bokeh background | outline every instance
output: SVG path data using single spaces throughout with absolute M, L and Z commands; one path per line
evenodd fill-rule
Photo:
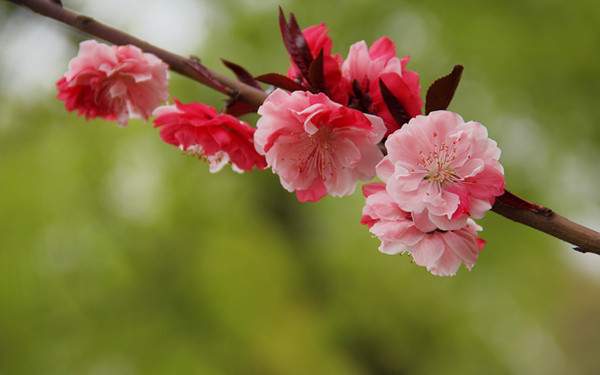
M 388 257 L 377 252 L 378 242 L 358 223 L 363 200 L 360 194 L 301 206 L 270 172 L 238 175 L 228 169 L 211 176 L 206 165 L 162 143 L 150 124 L 133 120 L 126 129 L 104 121 L 86 121 L 64 111 L 52 88 L 85 36 L 0 0 L 0 374 L 91 375 L 208 374 L 600 374 L 600 257 L 575 253 L 565 244 L 491 213 L 482 222 L 488 245 L 471 273 L 463 269 L 453 278 L 435 278 L 403 256 Z M 501 146 L 510 189 L 600 230 L 600 105 L 600 9 L 597 0 L 460 1 L 431 0 L 397 1 L 145 0 L 67 1 L 63 3 L 181 54 L 198 54 L 208 66 L 220 68 L 219 56 L 242 63 L 256 74 L 287 69 L 287 60 L 277 29 L 276 8 L 280 3 L 306 26 L 323 21 L 329 25 L 336 51 L 345 55 L 351 42 L 388 35 L 396 40 L 399 53 L 412 55 L 411 68 L 420 72 L 424 88 L 459 62 L 467 68 L 452 108 L 467 118 L 482 121 Z M 223 98 L 184 78 L 172 74 L 171 93 L 182 100 L 200 100 L 221 106 Z

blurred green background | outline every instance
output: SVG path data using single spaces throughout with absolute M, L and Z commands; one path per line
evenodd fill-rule
M 212 176 L 206 165 L 162 143 L 150 124 L 134 120 L 124 129 L 103 121 L 86 121 L 66 112 L 54 96 L 53 85 L 85 36 L 0 1 L 0 374 L 116 374 L 600 374 L 600 257 L 575 253 L 565 244 L 491 213 L 481 222 L 488 244 L 472 273 L 462 269 L 455 278 L 435 278 L 403 256 L 389 257 L 377 252 L 378 241 L 358 224 L 363 201 L 361 195 L 302 205 L 282 189 L 271 172 L 237 175 L 228 168 Z M 600 7 L 597 0 L 457 1 L 432 0 L 396 1 L 345 1 L 299 0 L 281 2 L 304 26 L 323 21 L 329 25 L 336 51 L 345 55 L 352 42 L 387 35 L 396 40 L 399 53 L 412 55 L 411 68 L 420 72 L 424 88 L 459 62 L 467 68 L 452 108 L 466 118 L 483 122 L 502 147 L 509 188 L 592 227 L 599 228 L 600 64 Z M 67 5 L 180 53 L 200 55 L 208 66 L 219 68 L 219 56 L 241 63 L 255 74 L 287 70 L 287 59 L 277 33 L 276 1 L 165 1 L 66 1 Z M 223 98 L 188 80 L 172 74 L 172 96 L 220 105 Z

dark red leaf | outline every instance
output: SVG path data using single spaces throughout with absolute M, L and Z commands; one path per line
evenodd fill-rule
M 353 97 L 351 98 L 349 106 L 360 110 L 363 112 L 369 113 L 372 101 L 371 96 L 367 93 L 363 92 L 358 81 L 353 79 L 352 83 L 352 87 Z M 367 85 L 368 88 L 368 82 Z
M 379 79 L 379 85 L 382 97 L 390 113 L 396 122 L 400 127 L 409 121 L 410 117 L 407 113 L 403 106 L 385 84 L 382 79 Z
M 426 114 L 436 110 L 446 110 L 449 106 L 460 81 L 463 70 L 463 65 L 456 65 L 450 74 L 438 79 L 432 83 L 427 92 L 426 99 Z
M 496 198 L 497 202 L 511 207 L 534 212 L 534 213 L 541 214 L 544 216 L 549 216 L 553 213 L 551 209 L 547 208 L 525 200 L 521 198 L 506 190 L 501 196 Z
M 302 32 L 293 13 L 290 13 L 290 21 L 288 23 L 281 7 L 279 7 L 279 24 L 284 44 L 292 60 L 301 72 L 302 76 L 308 80 L 309 76 L 309 68 L 313 60 L 311 52 Z
M 312 88 L 317 92 L 327 92 L 325 81 L 323 59 L 323 50 L 321 50 L 318 56 L 311 64 L 309 70 L 309 78 L 308 80 Z
M 193 56 L 188 60 L 187 59 L 187 64 L 194 69 L 194 70 L 206 84 L 215 89 L 230 96 L 234 94 L 230 88 L 225 86 L 219 81 L 214 76 L 200 61 L 197 57 Z
M 246 69 L 239 65 L 225 59 L 221 59 L 224 65 L 232 71 L 240 81 L 246 84 L 256 88 L 262 90 L 258 82 L 254 78 Z
M 225 112 L 231 115 L 238 117 L 249 113 L 253 113 L 257 111 L 258 107 L 254 105 L 248 103 L 238 98 L 232 99 L 228 101 L 226 105 Z
M 258 81 L 277 87 L 290 91 L 305 91 L 306 88 L 286 76 L 275 73 L 268 73 L 254 78 Z

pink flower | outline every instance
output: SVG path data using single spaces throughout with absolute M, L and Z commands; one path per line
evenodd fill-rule
M 160 128 L 160 136 L 164 142 L 178 147 L 187 153 L 204 158 L 209 162 L 211 172 L 217 172 L 230 161 L 234 170 L 239 172 L 250 170 L 254 167 L 261 169 L 266 168 L 266 160 L 256 152 L 253 142 L 254 128 L 230 115 L 218 113 L 215 109 L 207 105 L 199 103 L 184 104 L 176 100 L 176 104 L 159 107 L 155 111 L 154 126 Z
M 432 222 L 439 228 L 445 230 L 455 229 L 465 224 L 468 215 L 480 219 L 487 210 L 491 209 L 496 197 L 502 194 L 504 190 L 503 168 L 499 162 L 500 150 L 495 142 L 489 138 L 485 127 L 477 122 L 465 122 L 459 115 L 448 111 L 435 111 L 426 116 L 419 115 L 389 137 L 386 142 L 388 154 L 377 166 L 377 174 L 386 184 L 387 191 L 401 209 L 413 213 L 415 220 L 422 228 L 427 229 L 426 222 Z
M 475 263 L 479 253 L 483 248 L 485 242 L 477 237 L 477 231 L 482 229 L 469 219 L 462 228 L 450 231 L 442 231 L 434 229 L 427 232 L 420 230 L 411 218 L 411 214 L 401 209 L 387 192 L 384 184 L 372 184 L 364 186 L 364 193 L 367 198 L 361 222 L 369 227 L 370 232 L 377 237 L 381 242 L 379 249 L 383 253 L 392 255 L 406 252 L 410 253 L 416 264 L 427 268 L 432 274 L 440 276 L 453 276 L 462 263 L 471 271 Z
M 58 91 L 57 97 L 64 102 L 68 111 L 77 111 L 87 119 L 99 117 L 110 120 L 115 120 L 122 125 L 126 125 L 130 117 L 147 119 L 151 115 L 153 110 L 168 99 L 168 66 L 152 54 L 144 53 L 138 48 L 132 45 L 122 46 L 110 46 L 91 40 L 81 42 L 78 55 L 70 61 L 68 71 L 56 83 Z
M 279 175 L 282 186 L 291 192 L 295 191 L 299 202 L 317 201 L 327 194 L 334 196 L 343 196 L 351 194 L 355 188 L 357 180 L 368 180 L 374 176 L 374 168 L 383 156 L 378 146 L 385 132 L 385 127 L 381 119 L 343 106 L 330 100 L 326 95 L 298 91 L 290 93 L 277 88 L 257 111 L 261 117 L 258 121 L 254 138 L 257 151 L 266 156 L 267 161 L 273 172 Z
M 327 92 L 331 99 L 341 104 L 346 104 L 348 99 L 349 85 L 342 75 L 341 71 L 342 57 L 338 54 L 332 55 L 332 41 L 328 34 L 327 26 L 323 23 L 310 26 L 303 30 L 303 35 L 308 45 L 313 58 L 317 58 L 321 50 L 323 51 L 323 57 L 324 79 Z M 289 78 L 307 85 L 308 83 L 292 60 L 292 62 L 287 74 Z
M 405 68 L 411 58 L 407 56 L 400 59 L 396 56 L 396 49 L 393 41 L 386 37 L 382 37 L 375 41 L 369 49 L 363 40 L 352 45 L 347 57 L 342 66 L 342 76 L 350 82 L 356 81 L 364 94 L 368 94 L 372 102 L 370 108 L 364 109 L 383 118 L 390 133 L 402 126 L 394 120 L 383 100 L 379 86 L 379 79 L 381 79 L 400 102 L 409 117 L 413 117 L 421 113 L 422 103 L 420 96 L 420 87 L 418 74 Z

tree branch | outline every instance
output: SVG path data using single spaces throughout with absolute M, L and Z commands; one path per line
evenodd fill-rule
M 51 0 L 9 0 L 15 4 L 25 7 L 39 14 L 69 25 L 85 33 L 112 43 L 116 45 L 135 45 L 144 51 L 155 55 L 168 64 L 170 69 L 211 88 L 230 96 L 238 94 L 244 101 L 257 106 L 261 104 L 267 96 L 264 92 L 239 81 L 210 70 L 208 71 L 220 85 L 214 83 L 207 79 L 196 69 L 197 59 L 183 57 L 155 46 L 131 35 L 97 21 L 92 18 L 64 8 L 58 3 Z
M 509 219 L 528 226 L 575 245 L 574 250 L 584 253 L 591 253 L 600 254 L 600 233 L 576 223 L 548 209 L 531 210 L 510 205 L 505 202 L 501 196 L 496 201 L 492 209 L 495 212 Z
M 202 84 L 228 95 L 239 94 L 247 103 L 259 106 L 266 97 L 266 93 L 243 83 L 207 69 L 208 73 L 218 82 L 215 83 L 208 79 L 195 68 L 197 60 L 193 58 L 186 58 L 162 49 L 121 31 L 101 23 L 93 19 L 62 7 L 61 2 L 56 0 L 7 0 L 13 3 L 26 7 L 35 12 L 71 26 L 90 35 L 118 45 L 133 44 L 146 52 L 154 54 L 168 64 L 171 70 L 197 81 Z M 548 209 L 540 207 L 536 210 L 516 206 L 499 196 L 492 210 L 497 213 L 509 219 L 528 226 L 575 245 L 574 251 L 600 254 L 600 233 L 569 220 Z

